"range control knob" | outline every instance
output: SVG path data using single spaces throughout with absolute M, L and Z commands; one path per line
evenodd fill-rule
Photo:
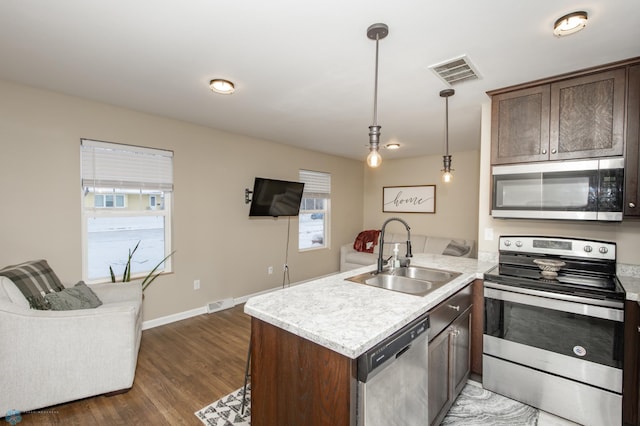
M 590 245 L 586 245 L 583 250 L 588 253 L 592 252 L 592 247 Z
M 599 250 L 600 253 L 604 254 L 608 253 L 608 248 L 603 246 L 604 247 L 600 247 Z
M 523 243 L 520 241 L 516 241 L 515 245 L 520 248 L 521 246 L 522 248 Z
M 505 240 L 504 243 L 504 245 L 508 247 L 512 245 L 511 244 L 510 240 Z

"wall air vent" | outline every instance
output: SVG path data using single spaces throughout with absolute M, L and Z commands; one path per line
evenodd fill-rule
M 231 298 L 228 298 L 214 302 L 209 303 L 207 306 L 207 312 L 210 313 L 216 312 L 234 307 L 235 303 L 233 299 Z
M 466 81 L 478 79 L 480 78 L 479 74 L 466 55 L 462 55 L 462 56 L 437 64 L 428 67 L 441 79 L 448 85 L 451 86 Z

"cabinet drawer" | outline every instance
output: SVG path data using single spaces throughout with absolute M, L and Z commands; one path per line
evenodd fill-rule
M 457 293 L 441 303 L 430 311 L 429 312 L 430 323 L 429 336 L 429 342 L 446 328 L 462 313 L 472 305 L 472 286 L 468 285 Z

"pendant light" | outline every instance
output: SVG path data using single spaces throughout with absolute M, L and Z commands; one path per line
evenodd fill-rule
M 453 178 L 451 166 L 451 155 L 449 155 L 448 134 L 448 123 L 449 119 L 448 108 L 448 98 L 455 94 L 455 90 L 451 89 L 445 89 L 440 92 L 440 97 L 444 97 L 446 106 L 445 111 L 445 154 L 443 157 L 442 182 L 447 183 L 452 182 Z
M 374 98 L 373 119 L 373 124 L 369 128 L 369 148 L 370 152 L 367 158 L 367 164 L 373 168 L 377 167 L 382 163 L 382 158 L 379 152 L 379 140 L 381 127 L 377 123 L 377 97 L 378 75 L 378 50 L 379 40 L 385 38 L 388 34 L 389 29 L 387 25 L 382 23 L 377 23 L 370 26 L 367 30 L 367 36 L 368 38 L 376 41 L 375 72 Z

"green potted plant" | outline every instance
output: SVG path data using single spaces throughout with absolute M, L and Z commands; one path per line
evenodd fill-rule
M 156 270 L 171 256 L 176 252 L 172 250 L 172 252 L 162 259 L 149 273 L 143 280 L 141 284 L 143 292 L 161 273 L 161 272 L 156 273 Z M 134 250 L 129 249 L 129 253 L 123 274 L 121 282 L 131 282 L 131 264 L 132 258 L 139 246 L 141 241 L 139 241 L 133 249 Z M 111 266 L 109 266 L 109 269 L 112 283 L 116 283 L 116 279 L 115 274 Z

